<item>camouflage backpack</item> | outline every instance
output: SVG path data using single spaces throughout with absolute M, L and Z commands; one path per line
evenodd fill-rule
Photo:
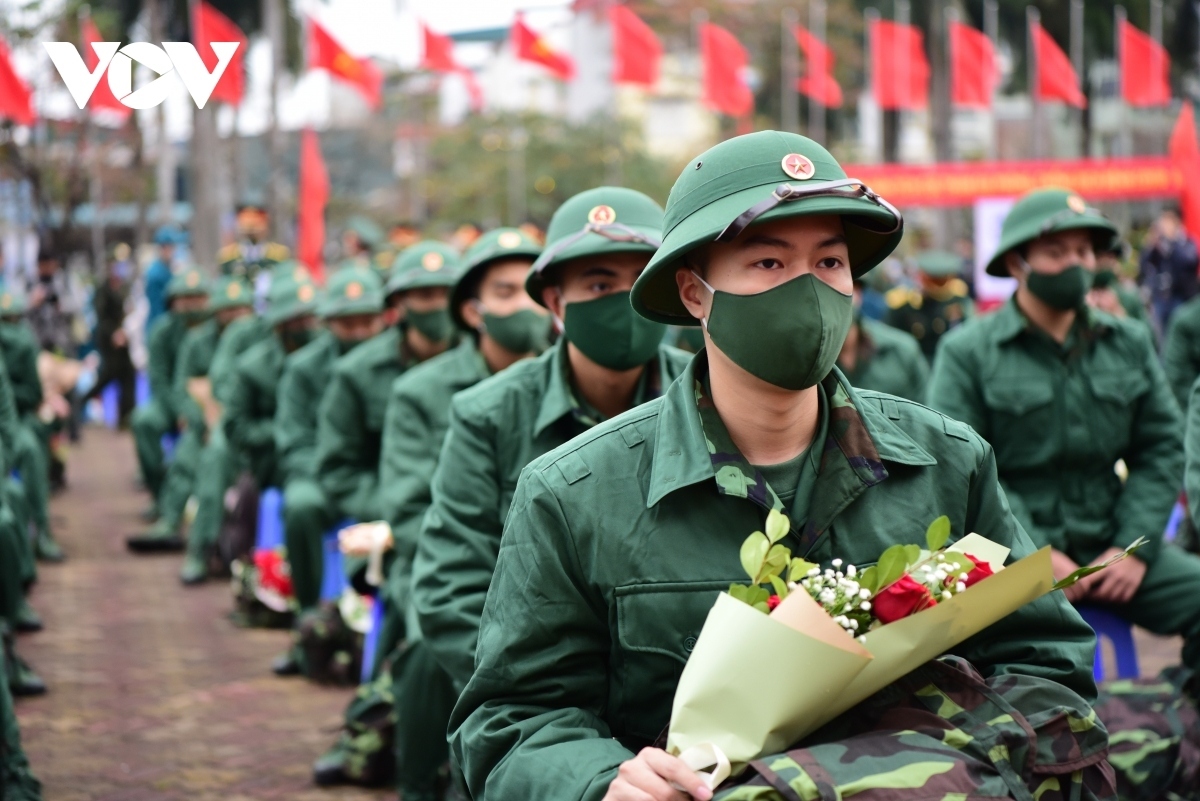
M 317 608 L 301 613 L 296 638 L 302 670 L 305 676 L 319 683 L 343 686 L 357 686 L 361 672 L 363 636 L 346 624 L 336 603 L 323 602 Z
M 720 801 L 838 801 L 852 795 L 856 801 L 913 801 L 931 799 L 1017 799 L 1021 801 L 1115 801 L 1112 770 L 1106 761 L 1106 730 L 1081 697 L 1055 682 L 1023 675 L 1002 675 L 985 680 L 967 661 L 950 656 L 926 664 L 837 718 L 787 752 L 756 760 L 742 776 L 721 786 L 714 798 Z

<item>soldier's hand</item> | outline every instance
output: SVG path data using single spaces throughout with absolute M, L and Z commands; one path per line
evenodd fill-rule
M 1056 580 L 1061 580 L 1077 570 L 1080 566 L 1064 553 L 1052 549 L 1051 557 L 1052 561 L 1052 571 Z M 1087 593 L 1087 579 L 1086 578 L 1063 590 L 1068 602 L 1075 603 L 1084 598 Z
M 610 784 L 603 801 L 708 801 L 713 794 L 701 777 L 678 758 L 658 748 L 643 748 L 636 757 L 621 764 L 617 778 Z M 672 784 L 682 787 L 687 792 L 679 792 Z
M 1113 604 L 1127 603 L 1134 596 L 1143 580 L 1147 569 L 1146 563 L 1134 556 L 1122 559 L 1087 578 L 1091 580 L 1087 592 L 1087 597 L 1092 600 Z M 1121 553 L 1122 549 L 1110 548 L 1095 559 L 1092 564 L 1100 564 Z

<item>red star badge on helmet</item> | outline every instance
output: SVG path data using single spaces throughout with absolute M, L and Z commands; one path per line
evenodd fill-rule
M 801 154 L 792 153 L 787 155 L 783 158 L 781 163 L 783 171 L 790 177 L 796 180 L 807 180 L 811 178 L 815 175 L 815 167 L 812 161 Z

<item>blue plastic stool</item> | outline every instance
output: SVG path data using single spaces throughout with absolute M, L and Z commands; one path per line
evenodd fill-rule
M 283 502 L 282 492 L 277 488 L 269 487 L 260 494 L 259 501 L 256 531 L 256 550 L 270 550 L 284 546 L 285 542 L 284 520 L 282 516 Z
M 160 442 L 160 446 L 163 453 L 164 463 L 169 464 L 174 460 L 176 450 L 180 436 L 179 434 L 170 433 L 162 435 Z
M 371 615 L 371 624 L 364 641 L 360 683 L 364 684 L 370 682 L 373 676 L 372 671 L 374 664 L 384 617 L 384 603 L 382 594 L 378 594 L 375 598 Z
M 1106 637 L 1112 644 L 1114 650 L 1118 679 L 1134 679 L 1140 676 L 1136 647 L 1133 636 L 1131 624 L 1107 609 L 1095 606 L 1082 605 L 1075 607 L 1086 622 L 1093 628 L 1097 636 L 1093 673 L 1097 684 L 1106 679 L 1099 640 Z
M 120 387 L 115 381 L 107 384 L 101 392 L 101 400 L 103 412 L 103 421 L 107 428 L 114 429 L 118 427 L 120 414 Z
M 151 390 L 148 375 L 143 371 L 136 372 L 135 394 L 136 404 L 141 405 L 148 403 L 151 398 Z
M 338 545 L 338 533 L 341 529 L 353 524 L 352 520 L 343 520 L 330 529 L 323 537 L 323 545 L 324 553 L 322 583 L 320 594 L 320 601 L 338 601 L 348 584 L 344 571 L 342 555 Z
M 1169 542 L 1173 542 L 1177 535 L 1179 527 L 1183 521 L 1187 511 L 1185 504 L 1181 501 L 1177 501 L 1174 506 L 1163 535 L 1165 541 Z

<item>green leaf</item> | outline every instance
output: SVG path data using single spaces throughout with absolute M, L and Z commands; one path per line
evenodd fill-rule
M 876 566 L 870 566 L 863 571 L 859 576 L 858 581 L 861 587 L 868 590 L 873 594 L 878 591 L 878 579 L 879 573 Z
M 1082 567 L 1055 583 L 1052 588 L 1056 590 L 1065 589 L 1075 584 L 1083 578 L 1106 568 L 1126 558 L 1147 543 L 1146 537 L 1139 537 L 1139 539 L 1129 545 L 1124 551 L 1115 555 L 1101 564 Z
M 767 555 L 770 545 L 766 535 L 761 532 L 756 531 L 745 540 L 740 551 L 740 558 L 743 568 L 751 580 L 757 583 L 759 575 L 763 568 L 763 563 Z
M 765 614 L 769 614 L 769 607 L 767 602 L 763 601 L 752 604 L 755 609 Z
M 747 602 L 748 592 L 750 588 L 748 586 L 739 584 L 732 584 L 727 593 L 733 598 L 740 601 Z
M 949 517 L 944 515 L 934 520 L 927 529 L 926 536 L 926 541 L 928 550 L 933 551 L 937 551 L 943 548 L 948 541 L 951 533 L 951 523 Z
M 906 567 L 909 567 L 919 562 L 922 556 L 922 551 L 920 547 L 914 544 L 909 544 L 904 546 L 907 563 Z
M 969 573 L 975 568 L 975 564 L 971 559 L 960 553 L 948 553 L 946 555 L 946 560 L 944 564 L 956 575 L 962 573 Z
M 791 555 L 790 550 L 784 546 L 780 545 L 773 545 L 770 549 L 763 563 L 763 573 L 755 583 L 761 583 L 766 581 L 773 576 L 779 576 L 789 563 Z
M 766 535 L 772 544 L 776 543 L 783 539 L 790 532 L 790 522 L 787 516 L 777 510 L 773 509 L 769 512 L 766 522 Z
M 905 545 L 895 545 L 884 551 L 877 564 L 877 589 L 883 589 L 894 583 L 902 577 L 908 568 L 908 555 Z
M 746 602 L 753 606 L 761 603 L 765 605 L 771 594 L 766 588 L 758 586 L 747 587 Z
M 782 599 L 788 597 L 788 588 L 785 582 L 778 576 L 770 576 L 770 582 L 776 594 Z
M 791 560 L 789 572 L 789 581 L 798 581 L 804 577 L 812 569 L 819 566 L 798 557 Z

